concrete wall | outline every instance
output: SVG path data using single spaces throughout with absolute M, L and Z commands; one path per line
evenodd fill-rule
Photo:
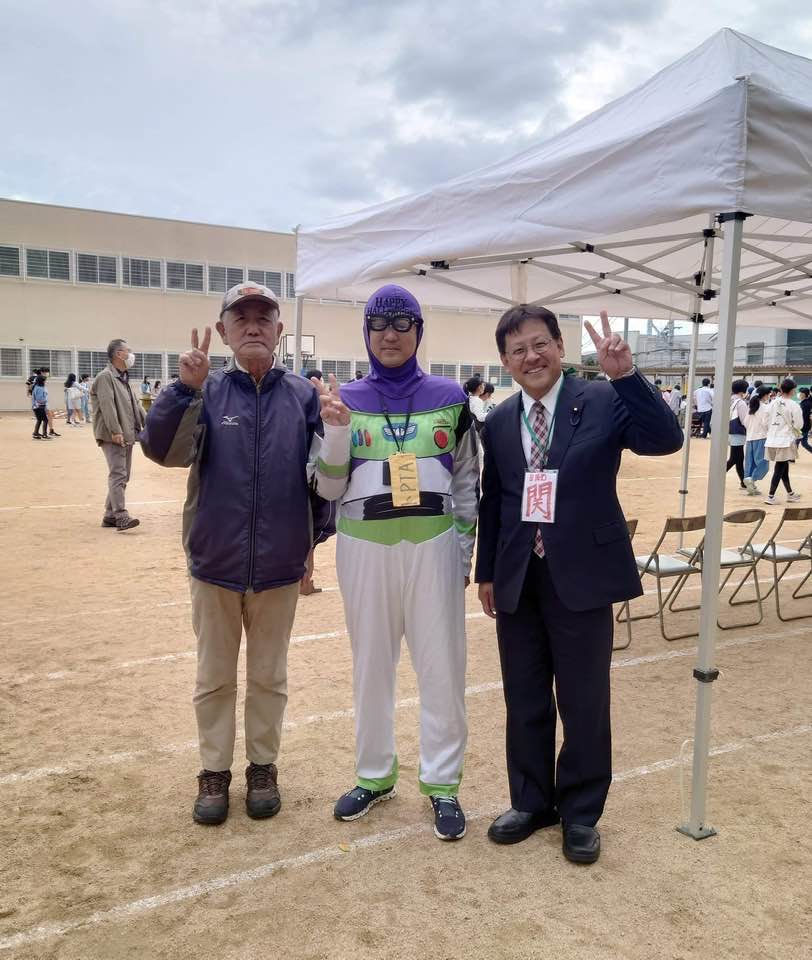
M 191 328 L 215 324 L 222 294 L 125 287 L 120 283 L 116 286 L 80 283 L 75 276 L 75 253 L 89 253 L 291 272 L 295 270 L 295 235 L 0 200 L 0 245 L 19 246 L 24 263 L 26 247 L 71 251 L 72 280 L 64 281 L 0 276 L 0 348 L 23 348 L 24 376 L 0 376 L 0 410 L 24 410 L 28 403 L 22 383 L 29 372 L 27 349 L 104 350 L 112 337 L 125 337 L 137 352 L 179 353 L 188 347 Z M 426 368 L 432 363 L 499 365 L 493 334 L 500 312 L 462 312 L 425 306 L 426 328 L 419 359 Z M 306 300 L 303 318 L 303 333 L 316 336 L 315 360 L 366 360 L 361 330 L 362 306 Z M 562 326 L 568 362 L 580 361 L 580 323 L 564 322 Z M 288 332 L 293 332 L 295 301 L 288 299 L 282 303 L 281 318 Z M 60 407 L 63 376 L 54 372 L 51 386 L 53 407 Z M 227 353 L 215 334 L 212 353 Z M 502 388 L 500 397 L 512 391 Z

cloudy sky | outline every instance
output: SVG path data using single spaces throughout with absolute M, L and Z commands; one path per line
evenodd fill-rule
M 630 89 L 725 25 L 775 45 L 812 58 L 812 5 L 802 0 L 507 0 L 445 0 L 440 4 L 417 0 L 141 0 L 0 0 L 0 122 L 0 196 L 166 217 L 284 230 L 421 188 L 515 152 L 555 132 Z

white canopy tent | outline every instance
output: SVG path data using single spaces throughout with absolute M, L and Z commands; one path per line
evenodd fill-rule
M 409 197 L 394 200 L 298 232 L 297 296 L 363 301 L 381 282 L 403 282 L 426 304 L 461 307 L 506 307 L 519 302 L 539 302 L 559 312 L 595 314 L 603 306 L 612 314 L 684 319 L 718 324 L 716 382 L 721 385 L 731 382 L 736 321 L 761 326 L 812 328 L 812 62 L 725 29 L 633 91 L 548 140 L 513 157 Z M 727 404 L 716 404 L 713 415 L 699 651 L 694 675 L 698 682 L 691 813 L 683 831 L 697 839 L 715 832 L 704 823 L 715 641 L 726 456 Z

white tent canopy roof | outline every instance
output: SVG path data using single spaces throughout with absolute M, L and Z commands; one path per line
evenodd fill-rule
M 696 313 L 695 284 L 712 215 L 742 211 L 752 214 L 745 223 L 739 298 L 739 323 L 784 327 L 812 327 L 812 62 L 725 29 L 630 93 L 600 109 L 554 137 L 518 155 L 417 194 L 387 202 L 298 232 L 297 295 L 361 301 L 384 281 L 404 282 L 426 305 L 505 308 L 515 301 L 539 301 L 559 312 L 595 314 L 604 306 L 614 315 L 678 318 Z M 706 321 L 714 322 L 718 301 L 709 298 L 699 308 Z M 714 282 L 719 269 L 721 242 L 714 242 Z

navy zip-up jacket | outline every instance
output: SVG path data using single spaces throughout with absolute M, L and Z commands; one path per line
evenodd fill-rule
M 140 439 L 143 451 L 152 461 L 167 466 L 191 467 L 182 533 L 190 572 L 195 578 L 243 593 L 251 587 L 256 592 L 300 581 L 312 543 L 326 522 L 330 506 L 313 495 L 308 479 L 311 450 L 318 448 L 321 425 L 318 394 L 309 382 L 289 372 L 278 361 L 257 386 L 251 376 L 237 368 L 233 358 L 225 369 L 210 374 L 199 392 L 178 381 L 166 386 L 152 405 Z

